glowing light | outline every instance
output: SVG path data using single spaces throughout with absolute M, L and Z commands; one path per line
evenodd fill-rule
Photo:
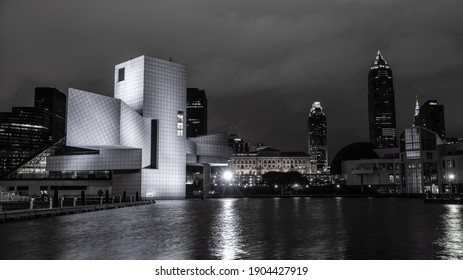
M 454 180 L 455 179 L 455 175 L 454 174 L 450 174 L 449 177 L 450 180 Z
M 231 171 L 225 171 L 223 174 L 223 178 L 228 181 L 230 181 L 232 179 L 233 175 Z

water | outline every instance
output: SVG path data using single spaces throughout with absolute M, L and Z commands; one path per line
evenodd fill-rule
M 170 201 L 159 201 L 154 205 L 126 208 L 0 224 L 0 259 L 463 259 L 463 205 L 441 205 L 425 204 L 419 199 L 381 198 L 242 198 L 238 199 L 225 199 Z

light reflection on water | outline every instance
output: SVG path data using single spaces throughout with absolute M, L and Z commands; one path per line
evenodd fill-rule
M 441 238 L 439 238 L 437 242 L 441 249 L 438 253 L 443 259 L 463 259 L 463 205 L 444 205 L 445 213 L 441 215 L 442 227 L 443 234 Z
M 213 253 L 216 258 L 228 260 L 237 259 L 239 255 L 245 254 L 245 252 L 242 248 L 243 246 L 241 238 L 241 232 L 242 228 L 234 204 L 238 201 L 235 199 L 233 200 L 224 200 L 221 210 L 215 218 L 214 218 L 212 226 L 215 232 L 213 244 L 215 244 Z
M 79 214 L 0 224 L 0 259 L 463 259 L 463 206 L 423 204 L 422 200 L 391 198 L 249 198 L 231 199 L 160 201 L 152 205 Z

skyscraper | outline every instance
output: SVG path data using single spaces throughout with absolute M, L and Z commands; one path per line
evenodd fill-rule
M 327 160 L 328 160 L 327 151 L 327 123 L 325 114 L 323 112 L 320 102 L 314 102 L 310 110 L 309 116 L 307 120 L 308 142 L 308 152 L 310 156 L 310 163 L 312 172 L 321 173 L 326 172 L 328 167 Z
M 368 99 L 369 121 L 369 132 L 370 142 L 377 148 L 382 148 L 397 147 L 396 134 L 395 102 L 394 95 L 392 71 L 379 50 L 369 72 L 368 79 Z
M 435 132 L 443 139 L 445 138 L 445 128 L 444 109 L 443 105 L 439 105 L 436 100 L 428 100 L 420 107 L 417 113 L 415 113 L 415 126 L 420 126 L 428 129 Z
M 0 113 L 0 178 L 6 176 L 11 173 L 35 155 L 65 136 L 65 121 L 66 95 L 55 88 L 48 87 L 46 88 L 36 88 L 35 93 L 35 107 L 14 107 L 11 112 L 4 112 Z
M 187 88 L 187 101 L 186 105 L 187 111 L 186 118 L 187 116 L 187 137 L 195 137 L 207 134 L 207 98 L 204 90 L 200 90 L 197 88 Z
M 65 126 L 66 104 L 66 95 L 55 88 L 51 87 L 35 87 L 35 107 L 47 109 L 46 110 L 51 113 L 50 140 L 52 141 L 56 141 L 65 136 Z

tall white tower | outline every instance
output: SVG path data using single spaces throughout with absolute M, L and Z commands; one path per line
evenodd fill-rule
M 143 197 L 171 198 L 185 198 L 186 158 L 185 144 L 186 138 L 186 67 L 181 64 L 146 56 L 141 56 L 115 66 L 115 98 L 120 99 L 130 107 L 145 118 L 151 119 L 151 165 L 142 169 L 141 180 L 141 191 Z

